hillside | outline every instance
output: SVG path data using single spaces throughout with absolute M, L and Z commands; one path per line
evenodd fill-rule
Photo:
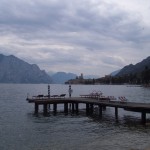
M 37 65 L 33 64 L 32 65 L 12 55 L 8 56 L 6 56 L 2 54 L 0 54 L 0 83 L 51 83 L 51 79 L 49 75 L 47 75 L 45 71 L 41 70 L 40 69 Z
M 111 73 L 109 74 L 112 76 L 116 76 L 120 71 L 121 70 L 118 70 L 114 71 Z
M 52 83 L 62 84 L 71 79 L 74 79 L 77 75 L 72 73 L 58 72 L 51 76 L 52 79 Z
M 117 75 L 118 76 L 122 76 L 126 74 L 130 74 L 133 73 L 131 74 L 140 73 L 143 71 L 144 71 L 146 65 L 150 70 L 150 56 L 148 57 L 142 61 L 136 64 L 135 65 L 131 64 L 127 66 L 126 66 L 122 69 L 120 71 Z

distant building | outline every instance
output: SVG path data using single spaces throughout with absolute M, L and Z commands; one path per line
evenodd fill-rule
M 81 76 L 80 74 L 79 79 L 82 79 L 80 80 L 85 79 L 83 77 L 83 73 L 81 73 Z
M 81 73 L 81 75 L 76 77 L 76 79 L 72 79 L 66 82 L 66 84 L 70 83 L 71 84 L 82 84 L 84 81 L 83 73 Z

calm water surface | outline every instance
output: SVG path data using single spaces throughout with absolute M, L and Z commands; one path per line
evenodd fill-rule
M 61 104 L 59 107 L 59 112 L 55 115 L 52 113 L 45 118 L 42 113 L 42 108 L 40 108 L 40 112 L 38 116 L 34 115 L 34 104 L 28 104 L 26 100 L 27 94 L 28 92 L 31 95 L 43 94 L 47 94 L 47 85 L 41 84 L 37 85 L 33 84 L 0 84 L 0 150 L 69 150 L 129 150 L 143 150 L 150 145 L 150 114 L 147 115 L 148 122 L 146 126 L 141 125 L 140 120 L 141 114 L 139 113 L 127 112 L 119 108 L 119 118 L 118 122 L 116 122 L 113 108 L 107 108 L 105 112 L 103 112 L 103 118 L 101 119 L 95 114 L 91 116 L 86 116 L 85 111 L 85 106 L 83 105 L 79 107 L 80 109 L 79 115 L 69 113 L 68 115 L 63 114 Z M 128 101 L 150 103 L 150 89 L 148 88 L 137 87 L 98 85 L 87 86 L 83 85 L 72 85 L 73 92 L 71 96 L 78 96 L 81 94 L 87 94 L 95 90 L 97 91 L 101 91 L 107 96 L 111 95 L 118 96 L 125 96 L 130 100 Z M 68 85 L 51 85 L 51 94 L 59 94 L 66 93 L 68 96 Z

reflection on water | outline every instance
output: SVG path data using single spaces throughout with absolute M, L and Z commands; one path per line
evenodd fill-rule
M 93 150 L 91 149 L 100 150 L 110 150 L 108 149 L 117 150 L 141 150 L 148 146 L 150 139 L 149 134 L 150 136 L 150 116 L 147 115 L 148 120 L 148 124 L 145 126 L 141 125 L 140 121 L 141 117 L 140 113 L 127 112 L 119 108 L 119 116 L 116 122 L 115 115 L 115 110 L 108 107 L 103 113 L 102 118 L 99 118 L 96 112 L 92 115 L 87 116 L 85 112 L 85 105 L 79 106 L 80 110 L 78 114 L 72 114 L 70 111 L 67 116 L 63 112 L 61 104 L 58 108 L 59 112 L 54 115 L 51 111 L 47 116 L 43 116 L 42 107 L 40 109 L 40 113 L 37 115 L 34 114 L 34 107 L 32 104 L 28 104 L 25 100 L 28 92 L 30 95 L 47 94 L 47 85 L 42 84 L 38 85 L 1 84 L 0 87 L 0 133 L 0 150 L 21 150 L 65 150 L 69 149 L 74 150 L 78 149 L 81 150 Z M 72 96 L 78 96 L 81 94 L 86 94 L 94 90 L 100 90 L 107 96 L 111 95 L 118 96 L 125 96 L 131 101 L 142 102 L 150 102 L 150 89 L 146 89 L 141 87 L 112 86 L 100 85 L 91 86 L 79 85 L 72 85 L 73 92 Z M 60 94 L 64 93 L 68 94 L 68 85 L 51 85 L 51 94 Z

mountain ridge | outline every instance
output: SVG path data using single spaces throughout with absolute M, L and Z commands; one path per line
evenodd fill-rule
M 150 56 L 146 57 L 148 58 L 141 60 L 143 61 L 136 63 L 138 64 L 132 65 L 134 64 L 130 64 L 122 68 L 118 74 L 115 75 L 117 76 L 122 76 L 127 74 L 131 74 L 140 73 L 143 71 L 144 71 L 144 70 L 146 66 L 150 69 Z
M 57 72 L 51 76 L 52 79 L 52 83 L 60 84 L 64 84 L 65 82 L 71 79 L 73 79 L 78 75 L 71 73 L 61 72 Z
M 6 56 L 2 54 L 0 54 L 0 83 L 51 83 L 51 79 L 50 76 L 48 76 L 44 70 L 40 70 L 40 68 L 35 64 L 30 64 L 20 59 L 13 55 Z

